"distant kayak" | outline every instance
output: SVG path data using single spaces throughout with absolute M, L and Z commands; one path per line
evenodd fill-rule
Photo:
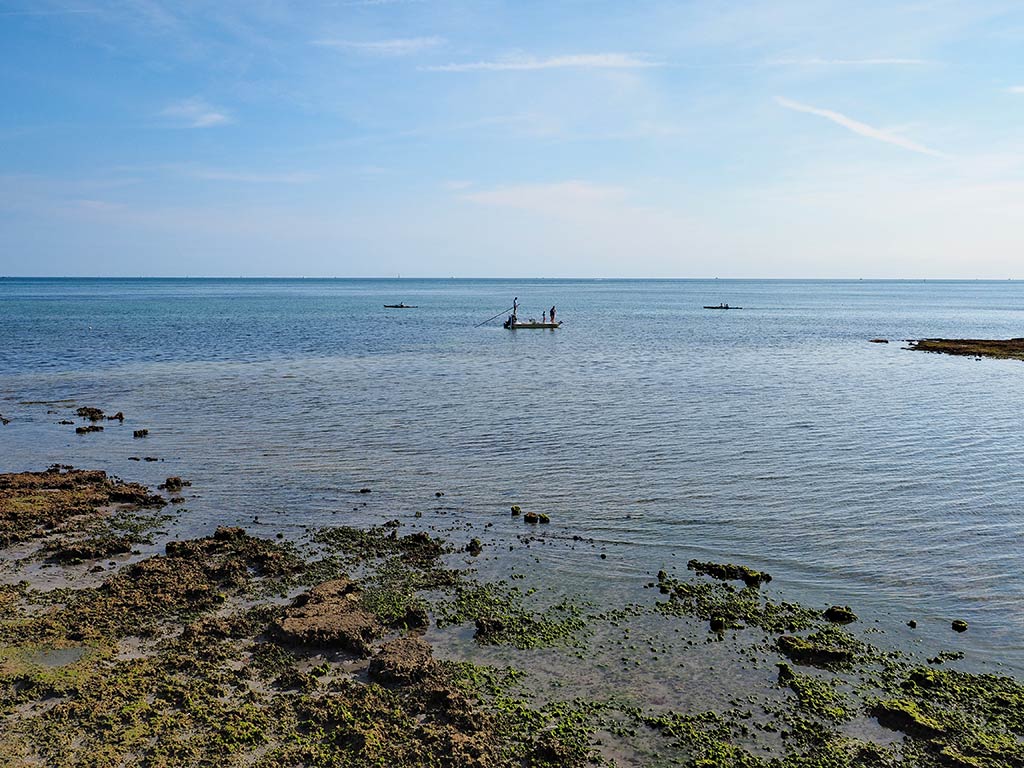
M 394 304 L 390 305 L 386 304 L 385 303 L 384 308 L 397 309 L 402 309 L 419 308 L 415 305 L 406 305 L 403 303 L 398 304 Z
M 704 309 L 719 310 L 738 309 L 742 309 L 742 307 L 734 307 L 727 304 L 719 304 L 721 305 L 714 306 L 704 305 L 703 307 Z

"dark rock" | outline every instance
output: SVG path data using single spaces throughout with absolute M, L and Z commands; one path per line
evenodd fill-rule
M 481 642 L 491 642 L 506 630 L 506 625 L 502 619 L 495 617 L 484 616 L 476 619 L 475 624 L 476 629 L 474 637 Z
M 78 427 L 75 430 L 77 434 L 84 434 L 103 431 L 105 429 L 101 426 L 90 425 L 86 426 Z
M 180 496 L 176 496 L 171 498 L 170 501 L 172 504 L 180 504 L 185 502 L 186 500 L 185 498 Z
M 155 462 L 160 460 L 156 457 L 146 456 L 147 457 L 143 457 L 143 460 L 147 462 Z
M 882 343 L 886 344 L 889 343 L 888 339 L 879 338 L 870 339 L 871 344 L 872 343 Z
M 81 407 L 76 410 L 76 415 L 94 422 L 102 420 L 104 417 L 104 413 L 100 408 L 86 407 Z
M 142 438 L 147 437 L 149 433 L 148 429 L 133 430 L 133 438 Z
M 122 412 L 118 411 L 118 412 L 111 416 L 106 416 L 107 420 L 117 420 L 123 423 L 125 417 Z
M 181 477 L 177 476 L 171 476 L 166 478 L 165 482 L 159 485 L 158 488 L 170 492 L 176 492 L 181 491 L 183 487 L 191 486 L 191 481 L 183 481 Z
M 408 629 L 420 630 L 429 626 L 430 620 L 426 609 L 422 604 L 416 603 L 412 603 L 406 609 L 406 611 L 400 623 Z
M 359 493 L 362 494 L 368 494 L 372 492 L 370 488 L 364 488 L 366 487 L 359 489 Z
M 848 624 L 858 620 L 856 614 L 847 606 L 841 606 L 833 605 L 824 612 L 824 616 L 828 621 L 839 624 Z
M 435 497 L 437 497 L 439 498 L 444 496 L 445 495 L 443 491 L 439 491 L 435 492 Z
M 523 517 L 524 523 L 536 524 L 540 522 L 540 517 L 537 513 L 531 512 L 527 512 Z
M 478 538 L 473 538 L 466 547 L 466 551 L 470 554 L 474 556 L 478 556 L 482 551 L 482 544 Z
M 968 623 L 964 620 L 954 620 L 951 625 L 952 629 L 957 632 L 960 633 L 967 631 L 968 627 Z
M 4 425 L 5 426 L 10 423 L 10 419 L 5 418 L 1 413 L 0 415 L 0 424 Z M 74 422 L 70 422 L 68 423 L 72 423 Z
M 58 422 L 56 422 L 60 425 L 73 425 L 75 421 L 67 419 L 65 419 Z
M 907 626 L 912 629 L 914 629 L 918 626 L 916 620 L 910 620 L 907 622 Z
M 521 514 L 522 511 L 520 506 L 518 505 L 512 505 L 511 508 L 511 515 L 515 516 Z
M 710 620 L 710 627 L 711 631 L 719 633 L 724 632 L 727 627 L 726 619 L 719 616 L 713 616 Z

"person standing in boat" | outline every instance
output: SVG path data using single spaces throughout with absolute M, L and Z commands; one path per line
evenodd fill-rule
M 550 310 L 549 317 L 550 315 L 550 321 L 553 325 L 555 322 L 555 318 L 556 310 L 555 306 L 552 306 Z
M 542 312 L 542 323 L 547 323 L 547 311 Z

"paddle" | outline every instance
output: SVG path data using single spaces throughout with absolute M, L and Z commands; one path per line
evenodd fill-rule
M 475 325 L 474 328 L 482 325 L 488 322 L 513 309 L 512 307 L 502 310 L 502 311 L 482 322 Z

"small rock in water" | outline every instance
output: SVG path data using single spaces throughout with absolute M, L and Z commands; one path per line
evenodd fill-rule
M 511 508 L 511 515 L 515 516 L 521 514 L 522 511 L 520 506 L 518 505 L 512 505 Z
M 914 629 L 918 626 L 916 620 L 910 620 L 907 622 L 907 626 L 912 629 Z
M 359 493 L 362 494 L 366 494 L 371 493 L 371 489 L 369 488 L 364 488 L 366 487 L 359 489 Z
M 482 551 L 482 544 L 478 538 L 473 538 L 466 547 L 466 551 L 473 556 L 478 556 Z
M 124 416 L 123 412 L 119 411 L 111 416 L 106 416 L 107 420 L 117 420 L 123 423 L 125 417 Z
M 841 624 L 847 624 L 857 620 L 856 614 L 847 606 L 839 606 L 833 605 L 824 612 L 824 617 L 831 622 Z
M 961 633 L 967 631 L 968 627 L 968 623 L 964 620 L 954 620 L 951 625 L 952 629 L 957 632 Z
M 880 338 L 869 339 L 871 343 L 882 343 L 886 344 L 889 343 L 888 339 Z
M 133 430 L 133 438 L 142 438 L 147 437 L 149 433 L 148 429 Z
M 77 434 L 84 434 L 103 431 L 105 429 L 101 426 L 89 425 L 88 426 L 78 427 L 75 430 Z
M 435 493 L 435 497 L 441 497 L 445 495 L 443 491 L 436 491 Z

